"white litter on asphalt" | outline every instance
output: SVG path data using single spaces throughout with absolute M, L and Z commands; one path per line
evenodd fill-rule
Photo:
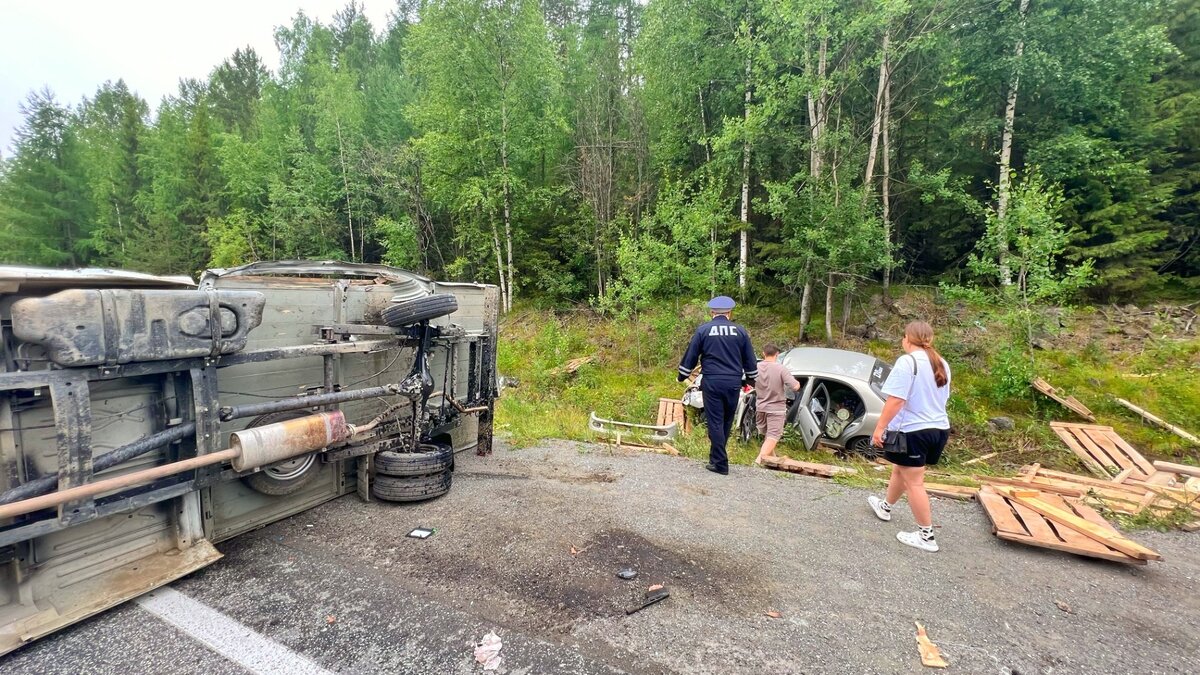
M 210 607 L 169 587 L 163 587 L 139 597 L 134 601 L 142 608 L 175 627 L 227 659 L 258 675 L 334 675 L 310 660 Z
M 503 646 L 501 638 L 493 632 L 489 632 L 482 639 L 479 645 L 475 647 L 474 655 L 477 662 L 483 664 L 483 670 L 497 670 L 500 666 L 503 658 L 498 655 Z

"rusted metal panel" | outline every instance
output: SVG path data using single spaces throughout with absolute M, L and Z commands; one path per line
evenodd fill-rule
M 257 292 L 207 292 L 183 290 L 70 289 L 45 297 L 24 298 L 16 301 L 11 308 L 14 335 L 17 339 L 44 347 L 49 357 L 57 364 L 70 367 L 119 364 L 233 353 L 243 349 L 250 333 L 261 321 L 265 297 Z
M 89 387 L 86 380 L 67 379 L 51 383 L 50 390 L 54 417 L 58 462 L 58 487 L 63 490 L 88 483 L 93 476 L 92 440 L 92 420 Z M 94 499 L 89 498 L 64 504 L 59 509 L 59 519 L 68 524 L 77 519 L 90 519 L 94 514 Z

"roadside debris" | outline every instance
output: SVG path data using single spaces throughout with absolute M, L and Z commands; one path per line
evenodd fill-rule
M 592 362 L 595 358 L 594 354 L 570 360 L 562 366 L 553 369 L 547 372 L 551 375 L 573 374 L 582 366 Z
M 1031 489 L 1016 488 L 999 485 L 987 485 L 979 491 L 978 498 L 993 526 L 993 533 L 1001 539 L 1124 563 L 1144 565 L 1148 560 L 1162 560 L 1159 554 L 1126 538 L 1094 510 L 1076 499 L 1066 499 L 1062 496 Z
M 978 488 L 945 484 L 931 483 L 925 483 L 927 493 L 934 496 L 965 501 L 971 501 L 976 499 Z
M 998 455 L 998 452 L 993 452 L 962 462 L 964 466 L 980 462 L 985 461 Z
M 770 609 L 765 613 L 767 617 L 774 619 L 779 619 L 783 617 L 782 613 L 774 609 Z
M 1065 394 L 1051 385 L 1046 381 L 1040 377 L 1034 379 L 1031 384 L 1038 391 L 1079 415 L 1090 422 L 1094 422 L 1096 419 L 1094 413 L 1083 404 L 1073 397 Z
M 1059 600 L 1055 600 L 1055 604 L 1057 608 L 1064 612 L 1068 614 L 1073 614 L 1075 613 L 1069 604 L 1063 601 Z
M 1094 474 L 1109 479 L 1129 468 L 1133 468 L 1131 475 L 1134 479 L 1144 480 L 1157 471 L 1152 464 L 1109 426 L 1088 425 L 1060 422 L 1050 422 L 1050 427 Z
M 1196 445 L 1200 445 L 1200 438 L 1176 426 L 1169 423 L 1141 408 L 1124 399 L 1114 397 L 1114 401 L 1120 405 L 1136 413 L 1149 422 L 1175 434 Z
M 502 658 L 499 654 L 503 646 L 501 638 L 493 632 L 489 632 L 482 639 L 479 644 L 474 648 L 474 655 L 475 659 L 478 663 L 483 664 L 483 670 L 497 670 L 500 666 L 502 662 Z
M 944 668 L 948 667 L 948 664 L 941 655 L 937 646 L 930 640 L 924 627 L 921 623 L 915 622 L 917 630 L 916 637 L 922 665 L 929 667 Z
M 631 568 L 623 568 L 617 571 L 616 576 L 624 580 L 631 580 L 637 577 L 638 575 L 637 571 Z
M 669 398 L 660 398 L 658 412 L 656 422 L 656 426 L 665 426 L 674 423 L 687 434 L 691 431 L 691 423 L 686 414 L 686 409 L 683 401 Z
M 1190 509 L 1200 521 L 1200 481 L 1178 481 L 1176 475 L 1182 472 L 1172 467 L 1200 471 L 1200 468 L 1162 463 L 1165 467 L 1156 467 L 1156 472 L 1143 480 L 1134 480 L 1131 473 L 1124 472 L 1111 480 L 1107 480 L 1045 469 L 1036 464 L 1024 467 L 1020 476 L 1015 478 L 975 476 L 982 484 L 1037 490 L 1067 498 L 1074 498 L 1118 514 L 1137 515 L 1148 509 L 1156 515 L 1165 515 L 1180 508 Z
M 325 619 L 326 623 L 329 625 L 336 623 L 336 616 L 332 615 L 327 615 Z
M 839 474 L 849 474 L 858 473 L 855 469 L 831 465 L 800 461 L 785 457 L 775 456 L 763 459 L 763 465 L 772 469 L 829 478 Z
M 407 534 L 408 537 L 419 539 L 426 539 L 433 535 L 435 531 L 434 529 L 430 528 L 419 527 L 419 528 L 414 529 Z
M 635 613 L 643 609 L 659 602 L 669 597 L 669 592 L 666 588 L 661 588 L 652 592 L 648 590 L 641 601 L 627 608 L 626 613 L 627 615 Z
M 665 587 L 661 584 L 655 584 L 648 587 L 647 592 L 652 592 L 660 590 L 664 588 Z

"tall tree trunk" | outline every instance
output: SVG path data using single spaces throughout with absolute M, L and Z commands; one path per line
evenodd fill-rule
M 833 272 L 829 272 L 826 284 L 825 311 L 825 321 L 826 341 L 828 346 L 833 346 L 833 341 L 832 317 L 833 315 L 833 300 L 835 280 L 835 276 Z
M 502 187 L 503 205 L 503 214 L 507 260 L 507 278 L 505 306 L 506 313 L 512 310 L 514 290 L 513 230 L 512 225 L 512 196 L 507 148 L 509 123 L 506 102 L 501 102 L 501 128 L 500 149 L 503 180 Z
M 339 119 L 335 117 L 335 122 L 339 145 L 339 157 L 343 179 L 350 239 L 350 257 L 351 261 L 355 261 L 355 240 L 352 211 L 351 194 L 348 179 L 348 175 L 345 156 L 344 143 Z
M 885 30 L 881 46 L 881 59 L 874 108 L 871 139 L 869 145 L 868 155 L 863 184 L 865 188 L 864 199 L 868 199 L 872 189 L 877 154 L 883 123 L 884 95 L 886 83 L 889 77 L 888 58 L 888 51 L 890 39 L 890 32 Z
M 502 251 L 494 217 L 489 216 L 489 221 L 491 225 L 493 244 L 498 273 L 502 309 L 507 313 L 507 300 L 508 296 L 505 275 L 505 268 L 502 257 Z
M 745 66 L 744 95 L 743 155 L 742 162 L 741 204 L 740 217 L 741 224 L 739 254 L 739 288 L 744 298 L 747 281 L 748 255 L 749 244 L 750 174 L 751 143 L 749 136 L 749 122 L 752 97 L 752 59 L 749 54 L 751 31 L 747 21 L 747 45 L 748 53 Z
M 698 86 L 699 103 L 700 113 L 700 119 L 702 128 L 703 142 L 705 153 L 705 159 L 706 163 L 711 162 L 711 146 L 708 135 L 707 116 L 704 97 L 704 91 L 702 86 Z
M 802 343 L 805 341 L 807 328 L 809 322 L 811 318 L 811 302 L 813 287 L 813 281 L 810 272 L 810 264 L 806 263 L 805 281 L 803 287 L 801 303 L 800 325 L 799 330 L 798 341 Z
M 853 290 L 853 286 L 850 286 L 843 294 L 843 301 L 841 325 L 841 330 L 844 335 L 847 330 L 852 310 Z
M 882 292 L 884 300 L 888 302 L 891 280 L 893 242 L 892 227 L 890 216 L 890 156 L 891 152 L 890 139 L 891 87 L 890 72 L 891 68 L 889 63 L 883 102 L 881 140 L 882 144 L 881 153 L 882 168 L 881 191 L 882 216 L 885 250 L 887 254 L 887 266 L 884 267 Z
M 1015 111 L 1018 97 L 1020 64 L 1024 48 L 1024 34 L 1028 12 L 1029 0 L 1021 0 L 1019 7 L 1019 29 L 1018 36 L 1014 49 L 1014 66 L 1008 90 L 999 164 L 997 207 L 997 227 L 999 274 L 1001 285 L 1008 285 L 1012 283 L 1011 272 L 1008 262 L 1007 228 L 1005 222 L 1010 194 L 1011 157 L 1015 119 Z

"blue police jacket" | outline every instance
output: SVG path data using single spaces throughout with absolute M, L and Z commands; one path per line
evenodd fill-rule
M 699 361 L 703 365 L 702 371 L 706 380 L 717 379 L 754 379 L 757 375 L 757 361 L 749 334 L 743 326 L 734 323 L 724 316 L 718 316 L 697 328 L 679 365 L 679 377 L 681 381 L 689 375 Z

